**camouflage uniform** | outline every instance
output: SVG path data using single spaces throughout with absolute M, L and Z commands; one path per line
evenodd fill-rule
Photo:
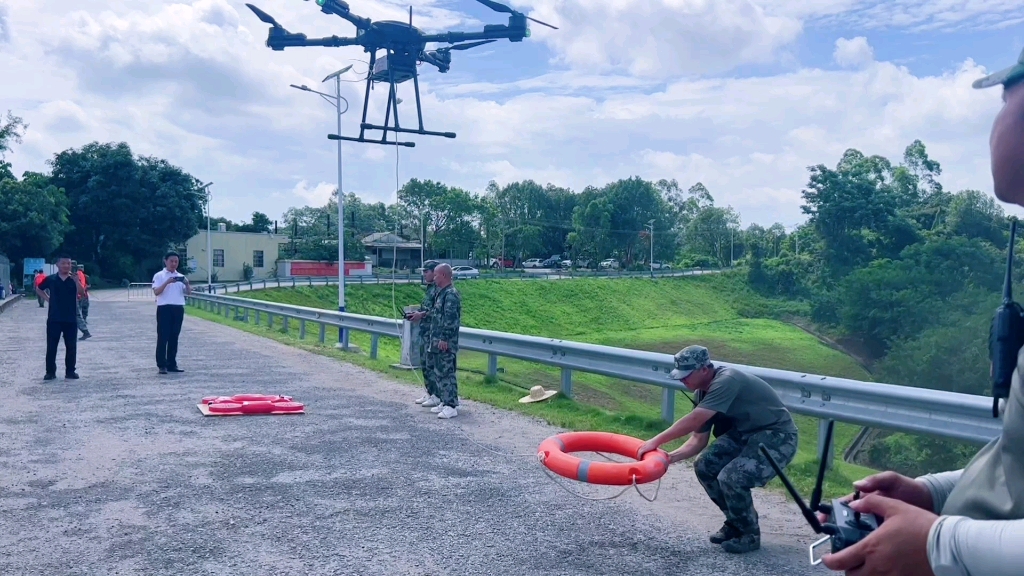
M 431 371 L 434 384 L 439 392 L 438 396 L 443 406 L 458 407 L 458 395 L 456 375 L 459 330 L 461 322 L 461 296 L 452 284 L 437 291 L 431 313 L 431 320 L 429 346 L 427 353 L 427 369 Z M 442 340 L 448 344 L 448 350 L 443 352 L 439 350 L 438 345 Z
M 782 469 L 793 460 L 797 450 L 798 439 L 796 433 L 773 431 L 763 431 L 744 436 L 735 431 L 729 431 L 716 439 L 712 445 L 704 451 L 694 464 L 694 470 L 699 481 L 713 502 L 722 510 L 726 517 L 725 526 L 742 535 L 760 535 L 757 512 L 752 503 L 751 488 L 765 486 L 776 474 L 765 457 L 759 452 L 758 444 L 762 442 Z
M 697 391 L 695 405 L 716 411 L 715 416 L 694 433 L 714 433 L 715 441 L 699 456 L 694 465 L 694 472 L 711 499 L 725 514 L 726 520 L 722 529 L 710 538 L 713 543 L 721 544 L 726 551 L 738 553 L 757 549 L 760 545 L 760 532 L 757 513 L 753 505 L 751 488 L 765 486 L 776 474 L 768 461 L 758 450 L 762 442 L 782 469 L 794 459 L 798 444 L 798 431 L 777 393 L 762 380 L 732 368 L 716 368 L 710 388 Z M 706 347 L 696 345 L 685 348 L 675 355 L 675 365 L 670 378 L 683 380 L 696 370 L 713 365 Z
M 437 291 L 435 283 L 431 282 L 427 286 L 424 298 L 418 311 L 427 313 L 420 321 L 418 326 L 419 334 L 419 359 L 427 394 L 433 396 L 440 397 L 433 375 L 432 370 L 428 369 L 427 360 L 427 353 L 430 335 L 431 321 L 431 312 Z

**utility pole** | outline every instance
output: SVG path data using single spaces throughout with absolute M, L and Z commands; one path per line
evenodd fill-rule
M 649 230 L 650 238 L 650 273 L 652 280 L 654 277 L 654 219 L 651 219 L 645 227 Z
M 425 231 L 424 214 L 421 209 L 420 215 L 421 217 L 421 267 L 425 265 Z
M 730 268 L 734 268 L 734 235 L 735 229 L 730 227 L 731 246 L 730 257 Z

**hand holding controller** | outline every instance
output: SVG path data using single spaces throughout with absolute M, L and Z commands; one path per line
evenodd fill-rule
M 831 541 L 831 552 L 836 553 L 859 542 L 882 524 L 882 519 L 872 514 L 862 514 L 855 511 L 842 499 L 834 499 L 831 505 L 821 504 L 822 487 L 827 462 L 823 459 L 819 467 L 816 483 L 811 497 L 810 508 L 803 500 L 793 485 L 762 443 L 759 448 L 794 499 L 800 508 L 804 516 L 815 532 L 826 536 L 812 544 L 809 549 L 811 565 L 821 564 L 821 559 L 814 559 L 814 549 L 827 541 Z M 834 421 L 829 421 L 825 441 L 825 454 L 829 453 L 834 425 Z M 820 512 L 826 515 L 827 521 L 823 524 L 814 512 Z M 859 491 L 854 498 L 859 498 Z

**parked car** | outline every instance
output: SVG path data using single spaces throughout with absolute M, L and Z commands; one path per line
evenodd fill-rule
M 523 268 L 536 268 L 540 267 L 542 261 L 538 258 L 532 258 L 527 260 L 522 263 Z
M 454 278 L 479 278 L 480 274 L 479 270 L 470 266 L 456 266 L 452 268 Z
M 540 265 L 541 268 L 559 268 L 561 261 L 561 257 L 555 256 L 542 261 Z
M 559 261 L 560 267 L 565 268 L 571 268 L 572 266 L 572 261 L 568 259 L 567 259 Z
M 503 261 L 501 258 L 491 258 L 489 261 L 489 266 L 492 268 L 504 268 L 509 269 L 514 268 L 514 258 L 505 257 Z
M 619 262 L 615 259 L 607 259 L 600 262 L 599 267 L 603 269 L 617 269 L 620 267 Z
M 665 263 L 658 261 L 653 261 L 650 267 L 656 270 L 665 269 L 672 269 L 672 265 L 669 263 Z

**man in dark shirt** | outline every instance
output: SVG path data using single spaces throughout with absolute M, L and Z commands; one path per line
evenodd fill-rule
M 45 380 L 56 379 L 56 357 L 58 344 L 63 334 L 66 351 L 65 360 L 65 379 L 79 379 L 76 372 L 77 334 L 78 329 L 77 316 L 78 297 L 85 294 L 85 290 L 76 275 L 71 273 L 72 263 L 70 257 L 62 256 L 57 261 L 58 273 L 49 276 L 36 286 L 36 293 L 38 297 L 48 302 L 46 368 Z

